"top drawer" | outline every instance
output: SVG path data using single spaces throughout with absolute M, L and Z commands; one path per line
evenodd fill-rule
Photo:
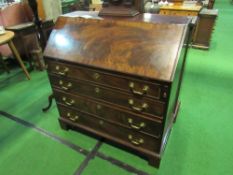
M 122 90 L 133 94 L 137 96 L 145 96 L 165 101 L 167 98 L 168 89 L 166 85 L 162 85 L 153 83 L 146 81 L 141 80 L 133 79 L 130 77 L 125 77 L 114 74 L 112 74 L 105 72 L 93 69 L 75 65 L 71 65 L 50 60 L 46 60 L 46 61 L 48 65 L 48 72 L 54 74 L 66 77 L 77 79 L 88 81 L 90 81 L 109 87 Z

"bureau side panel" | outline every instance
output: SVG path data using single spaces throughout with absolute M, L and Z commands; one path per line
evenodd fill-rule
M 179 107 L 179 102 L 178 97 L 179 99 L 179 93 L 181 85 L 183 73 L 185 65 L 185 61 L 187 53 L 188 46 L 186 44 L 186 46 L 184 45 L 181 51 L 180 58 L 177 65 L 173 80 L 170 84 L 169 89 L 170 94 L 169 95 L 169 101 L 167 109 L 166 117 L 164 123 L 164 128 L 162 141 L 161 148 L 161 153 L 162 153 L 166 144 L 172 125 L 175 120 Z

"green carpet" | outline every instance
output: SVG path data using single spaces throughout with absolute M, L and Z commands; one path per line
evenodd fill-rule
M 221 174 L 228 175 L 233 175 L 233 136 L 232 131 L 233 115 L 233 55 L 232 51 L 233 29 L 233 6 L 229 0 L 217 0 L 215 6 L 219 11 L 219 15 L 212 39 L 210 51 L 205 51 L 194 49 L 190 49 L 183 81 L 180 98 L 182 104 L 176 124 L 174 126 L 159 169 L 148 166 L 146 161 L 136 156 L 115 147 L 105 144 L 100 148 L 99 152 L 104 153 L 150 174 L 155 175 L 217 175 Z M 32 130 L 0 116 L 0 175 L 5 174 L 27 175 L 36 174 L 50 175 L 57 174 L 66 175 L 73 174 L 86 157 L 59 143 L 44 136 Z M 27 81 L 21 70 L 14 70 L 9 74 L 0 74 L 0 109 L 35 124 L 35 125 L 84 148 L 90 150 L 94 147 L 97 141 L 93 138 L 74 131 L 65 131 L 61 130 L 57 120 L 58 116 L 58 112 L 55 103 L 47 113 L 43 113 L 41 110 L 47 103 L 47 96 L 52 92 L 45 72 L 39 72 L 35 71 L 31 73 L 32 80 Z M 131 174 L 123 169 L 112 164 L 96 156 L 84 170 L 83 174 L 88 175 L 127 175 Z
M 13 122 L 10 122 L 6 119 L 0 117 L 0 126 L 1 130 L 0 139 L 0 174 L 2 175 L 7 174 L 11 175 L 15 174 L 16 175 L 20 174 L 24 175 L 29 174 L 37 175 L 46 174 L 54 174 L 58 175 L 71 174 L 75 171 L 76 167 L 82 162 L 85 157 L 68 148 L 61 144 L 58 144 L 52 140 L 22 126 L 18 125 Z

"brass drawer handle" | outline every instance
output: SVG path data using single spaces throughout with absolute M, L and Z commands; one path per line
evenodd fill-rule
M 61 79 L 59 82 L 59 86 L 60 85 L 62 89 L 67 90 L 68 90 L 72 87 L 72 83 L 68 82 L 67 85 L 64 85 L 64 83 Z
M 62 100 L 66 105 L 71 106 L 76 102 L 72 99 L 71 98 L 68 102 L 68 99 L 65 97 L 63 97 Z
M 138 146 L 144 143 L 144 140 L 141 138 L 137 139 L 133 138 L 134 137 L 130 134 L 129 133 L 128 138 L 132 144 L 136 145 L 137 146 Z
M 141 107 L 134 106 L 134 100 L 133 99 L 129 99 L 128 102 L 132 109 L 136 111 L 141 112 L 149 107 L 147 103 L 143 103 L 141 106 Z
M 57 72 L 56 73 L 56 74 L 63 75 L 67 75 L 68 71 L 69 73 L 69 68 L 65 67 L 62 71 L 60 67 L 60 66 L 57 65 L 55 68 Z
M 79 118 L 79 116 L 75 115 L 76 116 L 72 116 L 71 113 L 68 112 L 67 115 L 67 119 L 68 117 L 71 121 L 76 122 Z
M 135 83 L 131 82 L 130 81 L 129 86 L 133 93 L 137 95 L 141 95 L 141 96 L 147 93 L 149 89 L 149 86 L 145 85 L 143 87 L 141 91 L 135 90 Z
M 130 125 L 130 127 L 136 130 L 139 130 L 145 127 L 147 125 L 143 122 L 139 123 L 138 125 L 134 124 L 134 122 L 132 118 L 128 118 L 128 122 Z

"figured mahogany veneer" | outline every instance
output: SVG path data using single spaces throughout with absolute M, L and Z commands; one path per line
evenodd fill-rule
M 118 108 L 115 106 L 113 107 L 110 105 L 105 104 L 88 99 L 85 98 L 80 96 L 75 96 L 75 100 L 76 106 L 74 105 L 67 105 L 65 106 L 69 106 L 70 110 L 74 109 L 85 113 L 91 114 L 107 121 L 111 123 L 115 123 L 121 126 L 127 127 L 134 130 L 151 136 L 157 138 L 161 138 L 162 120 L 154 118 L 149 118 L 146 116 L 140 114 L 136 114 L 130 111 L 126 111 Z M 55 95 L 56 96 L 58 100 L 57 101 L 60 105 L 64 104 L 64 102 L 61 97 L 61 92 L 59 93 L 60 92 L 56 90 Z M 71 97 L 64 93 L 63 93 L 63 97 Z M 71 118 L 66 116 L 68 120 L 69 119 Z M 72 98 L 74 98 L 73 95 Z
M 67 77 L 71 79 L 71 82 L 73 78 L 77 79 L 76 81 L 80 80 L 85 83 L 93 82 L 94 84 L 98 84 L 98 85 L 116 89 L 117 90 L 121 90 L 122 92 L 131 93 L 131 92 L 136 95 L 145 95 L 152 98 L 164 100 L 167 96 L 167 88 L 165 85 L 164 87 L 159 84 L 154 83 L 146 81 L 136 79 L 132 79 L 132 77 L 129 77 L 109 74 L 109 73 L 97 70 L 90 69 L 79 66 L 77 70 L 77 66 L 72 66 L 68 64 L 61 63 L 57 63 L 55 66 L 52 61 L 48 61 L 49 67 L 48 66 L 49 71 L 56 75 L 57 76 L 52 79 L 54 85 L 58 85 L 57 86 L 61 85 L 61 81 L 65 84 L 69 84 L 70 82 L 68 78 L 67 80 Z M 59 80 L 58 78 L 59 74 L 59 70 L 56 70 L 56 68 L 63 69 L 69 68 L 69 72 L 67 72 L 65 80 Z M 68 89 L 72 89 L 75 87 L 73 86 L 72 86 Z M 143 90 L 141 93 L 141 89 Z
M 131 19 L 125 18 L 114 18 L 112 17 L 100 18 L 94 12 L 78 12 L 82 17 L 75 17 L 73 13 L 69 15 L 59 17 L 54 30 L 51 35 L 44 53 L 46 62 L 48 66 L 48 74 L 60 114 L 59 122 L 63 129 L 80 129 L 104 138 L 121 146 L 123 146 L 147 158 L 151 165 L 158 167 L 165 146 L 173 123 L 176 117 L 179 107 L 178 97 L 187 51 L 187 43 L 188 25 L 190 21 L 183 17 L 175 18 L 160 17 L 156 15 L 141 15 Z M 182 24 L 169 24 L 170 20 Z
M 174 66 L 177 61 L 177 51 L 179 51 L 182 40 L 181 36 L 185 29 L 179 25 L 166 24 L 160 25 L 156 25 L 149 23 L 144 23 L 132 22 L 128 23 L 124 21 L 106 21 L 95 19 L 89 19 L 60 17 L 57 21 L 54 32 L 51 35 L 49 43 L 46 48 L 45 53 L 47 57 L 53 57 L 57 54 L 57 59 L 65 60 L 70 62 L 74 62 L 99 68 L 116 71 L 133 75 L 144 76 L 150 78 L 156 77 L 158 79 L 169 81 L 173 79 L 174 71 L 173 73 Z M 178 33 L 175 36 L 174 33 Z
M 80 81 L 73 80 L 67 82 L 67 81 L 61 78 L 56 80 L 57 79 L 54 80 L 55 77 L 51 77 L 51 81 L 54 87 L 59 87 L 59 88 L 63 86 L 63 84 L 67 84 L 64 86 L 69 86 L 69 82 L 72 87 L 70 87 L 69 93 L 71 93 L 77 95 L 81 94 L 84 96 L 91 96 L 91 98 L 97 99 L 100 101 L 105 101 L 109 103 L 112 103 L 120 107 L 133 110 L 133 111 L 142 113 L 146 115 L 154 116 L 163 116 L 165 111 L 165 106 L 164 102 L 159 101 L 152 99 L 143 97 L 143 95 L 139 100 L 138 98 L 131 95 L 132 93 L 128 94 L 118 90 L 109 89 L 102 86 L 96 85 L 89 83 L 84 83 Z M 73 98 L 69 98 L 70 101 Z

